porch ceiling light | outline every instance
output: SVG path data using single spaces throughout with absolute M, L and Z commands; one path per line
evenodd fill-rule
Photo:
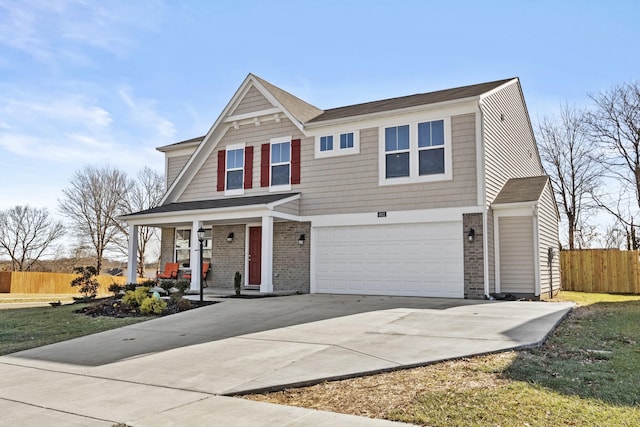
M 299 246 L 300 245 L 303 245 L 306 239 L 305 236 L 305 234 L 300 234 L 298 241 Z
M 227 242 L 232 242 L 234 238 L 234 233 L 232 232 L 230 232 L 227 237 L 227 239 L 226 237 Z
M 475 238 L 475 230 L 472 228 L 470 228 L 467 236 L 470 243 L 474 243 L 473 242 Z

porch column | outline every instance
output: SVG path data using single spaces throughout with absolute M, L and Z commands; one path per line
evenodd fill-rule
M 138 241 L 138 225 L 129 225 L 128 254 L 127 283 L 136 283 L 137 279 Z
M 190 290 L 200 292 L 200 272 L 202 267 L 200 264 L 200 254 L 199 250 L 200 242 L 198 241 L 198 237 L 197 230 L 203 226 L 203 223 L 200 221 L 193 221 L 191 231 L 191 243 L 190 258 L 191 280 Z
M 267 293 L 273 292 L 272 274 L 273 260 L 273 217 L 269 216 L 264 216 L 262 219 L 262 242 L 261 265 L 261 277 L 260 292 Z

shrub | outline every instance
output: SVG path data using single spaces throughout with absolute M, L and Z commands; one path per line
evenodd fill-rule
M 190 282 L 186 280 L 177 280 L 174 285 L 178 290 L 180 294 L 184 294 L 190 287 Z
M 137 286 L 142 286 L 152 288 L 156 286 L 157 284 L 156 280 L 150 279 L 149 279 L 137 284 Z
M 167 303 L 161 299 L 152 297 L 147 297 L 140 303 L 140 312 L 144 314 L 155 314 L 157 315 L 162 313 L 167 307 Z
M 120 292 L 123 291 L 124 288 L 125 287 L 116 283 L 112 283 L 109 287 L 108 290 L 113 293 L 115 297 L 119 296 Z
M 127 291 L 135 291 L 135 290 L 138 286 L 138 284 L 136 283 L 128 283 L 124 285 L 124 290 Z
M 241 294 L 241 284 L 242 276 L 239 271 L 237 271 L 234 276 L 234 286 L 236 296 Z
M 124 304 L 125 303 L 134 306 L 140 307 L 145 299 L 149 297 L 148 292 L 149 294 L 149 287 L 139 287 L 132 291 L 126 291 L 126 292 L 122 300 Z
M 174 287 L 175 285 L 175 281 L 173 280 L 161 280 L 158 285 L 169 295 L 171 294 L 170 289 Z
M 178 312 L 187 310 L 191 308 L 191 301 L 185 298 L 180 294 L 176 293 L 175 293 L 171 295 L 170 299 L 170 303 L 174 308 L 175 306 L 175 311 Z
M 90 266 L 84 267 L 74 267 L 73 272 L 81 275 L 71 281 L 71 287 L 79 287 L 79 292 L 83 295 L 85 299 L 93 299 L 97 295 L 97 291 L 99 287 L 99 282 L 93 277 L 97 275 L 96 267 Z

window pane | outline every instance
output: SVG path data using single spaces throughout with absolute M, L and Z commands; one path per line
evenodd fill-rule
M 343 149 L 349 148 L 353 148 L 354 144 L 353 143 L 353 133 L 348 133 L 344 134 L 340 134 L 340 148 Z
M 175 262 L 179 263 L 181 267 L 184 264 L 189 264 L 190 260 L 190 252 L 187 248 L 187 250 L 183 249 L 180 249 L 176 250 L 176 257 Z
M 386 157 L 386 178 L 403 177 L 409 176 L 409 155 L 408 151 L 403 153 L 387 154 Z
M 272 144 L 271 149 L 271 162 L 274 163 L 280 163 L 281 153 L 280 155 L 281 144 Z
M 392 127 L 390 128 L 386 128 L 385 131 L 385 151 L 393 151 L 397 150 L 397 129 L 396 127 Z
M 398 145 L 397 149 L 400 150 L 408 150 L 409 148 L 409 125 L 405 125 L 403 126 L 399 126 L 398 129 Z
M 272 170 L 271 183 L 272 186 L 281 185 L 287 185 L 290 183 L 289 178 L 289 164 L 286 165 L 272 166 Z
M 431 122 L 431 145 L 433 146 L 444 145 L 444 120 L 439 120 L 437 121 Z
M 185 229 L 181 229 L 183 230 L 176 230 L 176 234 L 175 245 L 176 249 L 186 249 L 190 248 L 190 240 L 191 230 Z
M 238 149 L 227 151 L 227 169 L 242 168 L 244 164 L 244 149 Z
M 237 170 L 233 171 L 227 171 L 227 190 L 236 189 L 241 189 L 243 186 L 243 177 L 244 173 L 243 170 Z
M 424 123 L 418 123 L 418 147 L 427 147 L 431 146 L 431 122 Z
M 444 148 L 440 148 L 436 149 L 432 149 L 422 150 L 419 153 L 419 174 L 424 175 L 444 173 Z
M 320 151 L 329 151 L 333 150 L 333 136 L 324 136 L 320 138 Z

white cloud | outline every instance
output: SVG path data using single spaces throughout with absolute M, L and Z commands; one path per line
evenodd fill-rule
M 162 138 L 169 138 L 173 137 L 176 131 L 173 123 L 158 113 L 155 109 L 155 101 L 147 99 L 137 99 L 133 96 L 131 88 L 123 87 L 117 91 L 122 100 L 129 109 L 130 113 L 130 121 L 141 126 L 154 131 Z
M 40 61 L 69 60 L 82 63 L 89 59 L 81 53 L 84 47 L 94 47 L 121 56 L 129 54 L 135 45 L 132 34 L 137 29 L 149 30 L 157 28 L 164 19 L 165 9 L 162 0 L 104 2 L 76 0 L 0 0 L 0 43 L 25 52 Z

